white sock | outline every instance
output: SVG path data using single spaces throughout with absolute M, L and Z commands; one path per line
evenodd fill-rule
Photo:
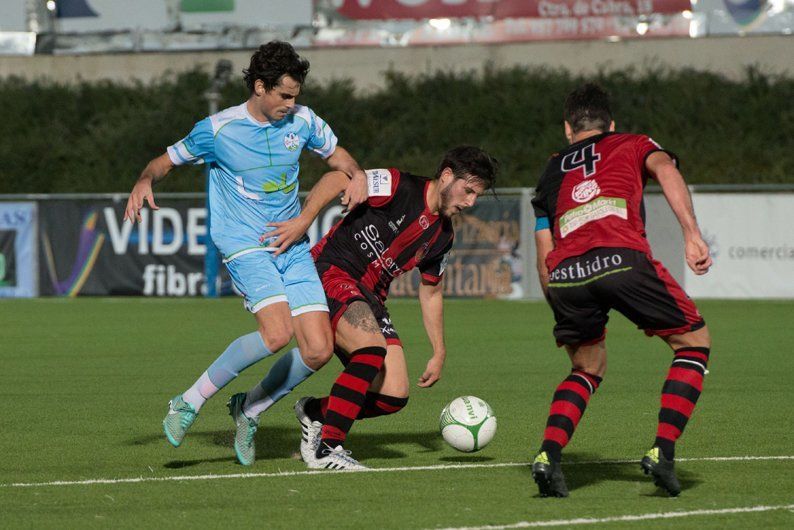
M 219 390 L 211 381 L 206 370 L 191 387 L 182 395 L 182 399 L 191 405 L 198 412 L 205 402 Z
M 256 387 L 247 393 L 243 410 L 244 415 L 249 418 L 255 418 L 268 409 L 276 402 L 268 396 L 264 396 L 259 384 Z

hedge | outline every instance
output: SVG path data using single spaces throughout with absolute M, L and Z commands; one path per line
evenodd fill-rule
M 366 167 L 397 167 L 422 174 L 432 174 L 444 150 L 463 142 L 478 145 L 493 153 L 503 164 L 498 186 L 532 186 L 550 154 L 564 145 L 561 112 L 564 95 L 586 79 L 562 71 L 518 68 L 498 70 L 486 68 L 484 72 L 455 74 L 446 71 L 415 78 L 387 72 L 384 89 L 366 94 L 357 92 L 351 81 L 337 81 L 322 86 L 308 83 L 298 101 L 308 105 L 329 122 L 343 145 Z M 177 76 L 166 76 L 150 84 L 121 85 L 102 81 L 68 86 L 54 82 L 30 82 L 15 78 L 0 79 L 0 107 L 3 111 L 4 132 L 0 138 L 0 193 L 127 192 L 148 160 L 164 152 L 166 146 L 183 137 L 208 111 L 203 95 L 210 80 L 204 72 L 195 71 Z M 652 70 L 607 73 L 595 79 L 611 92 L 618 131 L 646 133 L 681 157 L 682 170 L 690 183 L 794 183 L 794 78 L 767 75 L 750 68 L 739 82 L 707 72 Z M 204 187 L 201 168 L 177 168 L 158 188 L 163 191 L 199 191 Z M 324 172 L 324 163 L 308 153 L 302 157 L 302 186 L 305 190 Z M 241 80 L 225 87 L 222 107 L 237 104 L 248 96 Z

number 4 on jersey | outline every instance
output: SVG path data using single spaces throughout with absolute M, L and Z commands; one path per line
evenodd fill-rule
M 601 155 L 595 151 L 595 144 L 589 144 L 581 149 L 570 153 L 564 156 L 561 166 L 562 170 L 567 173 L 575 170 L 580 167 L 584 167 L 584 178 L 588 178 L 592 176 L 596 173 L 596 163 L 601 160 Z

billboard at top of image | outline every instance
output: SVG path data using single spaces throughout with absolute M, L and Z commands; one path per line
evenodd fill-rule
M 61 31 L 67 33 L 138 30 L 151 31 L 172 30 L 177 24 L 184 29 L 224 25 L 240 27 L 256 27 L 310 25 L 313 13 L 311 0 L 181 0 L 175 3 L 164 0 L 137 0 L 133 2 L 121 2 L 117 0 L 58 0 L 56 11 Z
M 691 9 L 690 0 L 377 0 L 334 0 L 329 3 L 335 7 L 338 13 L 348 18 L 362 20 L 448 18 L 471 17 L 475 18 L 490 17 L 494 19 L 517 18 L 616 16 L 635 16 L 654 13 L 665 14 L 679 13 Z
M 11 31 L 19 32 L 20 31 L 27 31 L 26 16 L 26 9 L 25 2 L 17 0 L 2 0 L 0 3 L 0 32 Z
M 693 7 L 693 12 L 708 16 L 708 31 L 710 35 L 732 35 L 750 33 L 775 33 L 790 34 L 794 28 L 794 2 L 790 0 L 701 0 Z

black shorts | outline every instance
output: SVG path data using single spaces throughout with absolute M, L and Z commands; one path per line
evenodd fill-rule
M 602 340 L 605 335 L 609 310 L 614 308 L 621 313 L 649 335 L 667 336 L 701 329 L 705 323 L 695 305 L 661 263 L 642 252 L 624 248 L 596 248 L 582 255 L 563 260 L 550 274 L 549 297 L 556 321 L 554 332 L 558 345 L 572 345 L 594 343 Z
M 384 304 L 367 288 L 353 279 L 347 272 L 336 266 L 321 262 L 316 264 L 329 307 L 329 314 L 334 334 L 339 320 L 350 305 L 355 301 L 363 301 L 370 307 L 381 329 L 382 334 L 386 341 L 387 345 L 401 345 L 400 339 L 392 323 L 391 318 Z M 348 358 L 337 351 L 337 355 L 346 363 Z

